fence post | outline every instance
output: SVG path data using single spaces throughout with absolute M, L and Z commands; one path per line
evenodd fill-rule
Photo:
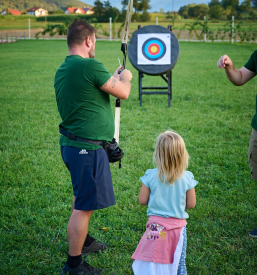
M 158 17 L 156 17 L 156 25 L 158 25 Z
M 2 32 L 1 35 L 1 44 L 3 44 Z
M 25 39 L 25 31 L 24 33 L 24 41 Z
M 20 41 L 21 39 L 21 31 L 20 33 Z
M 29 36 L 29 40 L 31 38 L 30 35 L 30 18 L 28 18 L 28 24 Z
M 6 35 L 6 40 L 8 44 L 8 32 Z
M 231 41 L 232 45 L 234 42 L 234 16 L 232 16 L 232 28 Z
M 112 25 L 111 27 L 112 23 L 112 19 L 110 16 L 109 20 L 110 26 L 110 38 L 109 38 L 111 42 L 112 38 Z
M 206 42 L 206 16 L 204 16 L 204 42 Z
M 9 41 L 13 42 L 13 35 L 11 31 L 11 40 Z

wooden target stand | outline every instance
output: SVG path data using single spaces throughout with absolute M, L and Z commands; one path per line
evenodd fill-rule
M 170 107 L 170 102 L 172 98 L 172 71 L 178 59 L 180 50 L 179 43 L 176 37 L 172 32 L 172 26 L 170 25 L 166 28 L 156 25 L 151 25 L 143 27 L 142 28 L 140 24 L 137 31 L 133 33 L 132 37 L 131 37 L 128 49 L 128 56 L 130 61 L 134 68 L 138 69 L 139 77 L 139 96 L 140 106 L 142 106 L 142 95 L 159 94 L 168 95 L 168 107 Z M 170 43 L 171 47 L 170 54 L 170 59 L 169 64 L 161 65 L 154 65 L 156 64 L 146 65 L 138 64 L 138 36 L 141 34 L 152 34 L 154 39 L 154 34 L 166 34 L 170 34 Z M 167 84 L 167 86 L 159 87 L 153 87 L 145 86 L 144 88 L 142 81 L 144 74 L 149 75 L 155 76 L 160 75 Z M 154 91 L 145 91 L 147 90 L 156 90 Z

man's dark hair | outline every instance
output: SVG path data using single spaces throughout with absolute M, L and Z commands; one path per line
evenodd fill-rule
M 90 24 L 83 20 L 81 20 L 75 19 L 70 25 L 68 28 L 67 37 L 67 43 L 69 48 L 70 48 L 75 44 L 79 45 L 82 44 L 85 39 L 89 36 L 93 39 L 94 36 L 93 36 L 96 31 L 96 29 L 90 25 Z

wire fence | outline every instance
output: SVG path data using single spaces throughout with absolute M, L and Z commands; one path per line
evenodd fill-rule
M 250 26 L 246 27 L 248 28 L 243 27 L 243 22 L 237 22 L 234 26 L 234 17 L 232 17 L 231 21 L 227 21 L 225 25 L 221 27 L 216 30 L 210 27 L 208 20 L 201 21 L 197 19 L 193 22 L 189 23 L 186 23 L 183 27 L 178 30 L 173 30 L 173 32 L 176 36 L 179 41 L 192 41 L 197 42 L 201 41 L 208 42 L 219 42 L 228 41 L 232 43 L 236 42 L 247 43 L 257 43 L 257 29 Z M 0 31 L 0 43 L 10 43 L 15 42 L 19 40 L 32 39 L 67 39 L 67 36 L 58 34 L 59 33 L 64 33 L 63 28 L 58 32 L 58 28 L 53 30 L 48 26 L 49 30 L 45 30 L 42 28 L 30 28 L 30 19 L 28 19 L 28 23 L 29 28 L 26 30 L 19 31 L 21 30 Z M 116 40 L 120 41 L 121 26 L 119 29 L 116 29 L 110 18 L 110 28 L 108 29 L 103 28 L 101 24 L 95 24 L 94 26 L 96 30 L 96 36 L 98 40 L 109 40 L 111 41 Z M 130 30 L 129 35 L 129 39 L 133 34 L 134 30 Z M 156 25 L 158 25 L 158 20 L 156 20 Z M 56 28 L 53 25 L 52 28 Z M 53 37 L 53 32 L 55 34 Z
M 66 40 L 68 36 L 64 35 L 57 35 L 53 36 L 47 35 L 39 35 L 38 38 L 35 37 L 37 32 L 32 29 L 30 33 L 27 31 L 8 32 L 4 31 L 0 32 L 0 44 L 7 43 L 11 43 L 16 42 L 20 40 L 36 39 L 45 40 Z M 177 30 L 173 30 L 174 35 L 175 34 L 179 41 L 205 42 L 231 42 L 231 38 L 229 34 L 220 34 L 219 31 L 214 31 L 211 37 L 206 35 L 206 38 L 198 39 L 201 34 L 200 29 L 193 33 L 188 30 L 182 30 L 184 31 Z M 246 39 L 241 37 L 235 32 L 234 38 L 234 42 L 249 43 L 257 43 L 257 39 L 253 37 Z M 121 41 L 121 39 L 116 36 L 114 37 L 107 36 L 100 33 L 96 34 L 98 40 Z M 133 32 L 131 32 L 129 36 L 130 37 L 132 36 Z

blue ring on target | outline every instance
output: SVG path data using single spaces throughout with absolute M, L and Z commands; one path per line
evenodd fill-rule
M 166 46 L 164 42 L 161 39 L 154 37 L 146 40 L 143 44 L 142 48 L 142 52 L 145 58 L 149 60 L 154 61 L 161 59 L 166 53 Z M 153 47 L 155 47 L 156 52 L 151 51 L 152 46 Z

